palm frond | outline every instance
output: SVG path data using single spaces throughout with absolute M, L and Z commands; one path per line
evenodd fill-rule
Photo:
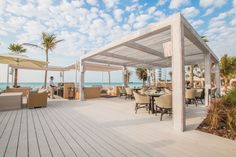
M 8 49 L 14 53 L 18 54 L 23 53 L 24 53 L 28 50 L 26 49 L 20 44 L 17 44 L 13 43 L 9 45 Z
M 62 40 L 58 40 L 54 43 L 56 44 L 60 42 L 65 41 L 64 39 L 60 39 Z
M 22 45 L 34 47 L 42 49 L 44 48 L 40 46 L 35 44 L 27 43 L 23 43 Z

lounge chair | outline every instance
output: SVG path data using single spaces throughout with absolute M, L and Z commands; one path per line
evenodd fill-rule
M 41 91 L 43 92 L 38 91 L 40 92 L 30 92 L 28 98 L 27 107 L 30 108 L 45 107 L 47 106 L 48 95 L 47 91 Z
M 126 87 L 128 88 L 125 88 L 126 94 L 126 99 L 131 99 L 132 100 L 134 98 L 133 91 L 130 87 Z
M 188 107 L 188 104 L 193 102 L 197 107 L 196 95 L 197 97 L 197 90 L 195 89 L 186 89 L 185 93 L 185 97 L 187 105 Z
M 156 110 L 160 109 L 159 110 L 161 113 L 160 121 L 161 121 L 164 114 L 168 114 L 171 115 L 172 113 L 172 94 L 166 94 L 159 97 L 156 97 L 154 98 L 156 106 Z M 157 111 L 156 114 L 157 116 Z
M 146 108 L 146 110 L 148 110 L 150 102 L 149 97 L 145 95 L 142 95 L 136 92 L 133 92 L 135 100 L 135 113 L 137 113 L 137 110 L 141 108 Z

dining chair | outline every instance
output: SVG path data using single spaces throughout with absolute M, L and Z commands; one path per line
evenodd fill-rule
M 137 113 L 137 110 L 141 108 L 146 108 L 147 111 L 149 108 L 150 101 L 148 96 L 146 95 L 142 95 L 136 92 L 133 92 L 135 101 L 135 113 Z
M 200 101 L 202 105 L 203 103 L 203 89 L 196 89 L 196 95 L 195 95 L 197 103 L 199 101 Z
M 133 91 L 130 87 L 127 87 L 126 89 L 125 87 L 126 95 L 125 99 L 131 99 L 132 100 L 134 98 Z
M 188 104 L 193 102 L 197 107 L 196 95 L 197 91 L 196 89 L 186 89 L 185 93 L 185 97 L 187 106 L 188 106 Z
M 156 97 L 154 98 L 156 107 L 156 112 L 159 108 L 159 110 L 161 113 L 160 121 L 162 121 L 162 118 L 164 114 L 168 114 L 171 115 L 172 113 L 172 94 L 166 94 L 159 97 Z M 156 114 L 157 116 L 157 111 Z

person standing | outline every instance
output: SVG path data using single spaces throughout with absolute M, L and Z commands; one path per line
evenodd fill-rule
M 53 99 L 55 99 L 54 95 L 54 91 L 55 92 L 57 88 L 53 80 L 54 80 L 54 78 L 52 75 L 50 78 L 49 85 L 51 90 L 50 91 L 52 100 Z

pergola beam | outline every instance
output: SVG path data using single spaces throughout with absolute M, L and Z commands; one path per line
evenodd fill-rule
M 100 63 L 106 64 L 117 65 L 124 66 L 130 63 L 132 62 L 129 62 L 121 63 L 112 61 L 97 59 L 86 59 L 86 61 Z
M 151 55 L 158 56 L 156 57 L 164 58 L 164 54 L 163 53 L 148 47 L 142 45 L 134 42 L 127 42 L 123 44 L 125 45 L 123 46 L 127 46 L 127 47 L 135 49 Z
M 113 58 L 125 60 L 132 62 L 144 64 L 151 64 L 149 63 L 154 61 L 152 60 L 147 60 L 149 61 L 145 60 L 142 60 L 126 56 L 119 55 L 117 54 L 107 53 L 104 53 L 100 54 L 100 55 Z

